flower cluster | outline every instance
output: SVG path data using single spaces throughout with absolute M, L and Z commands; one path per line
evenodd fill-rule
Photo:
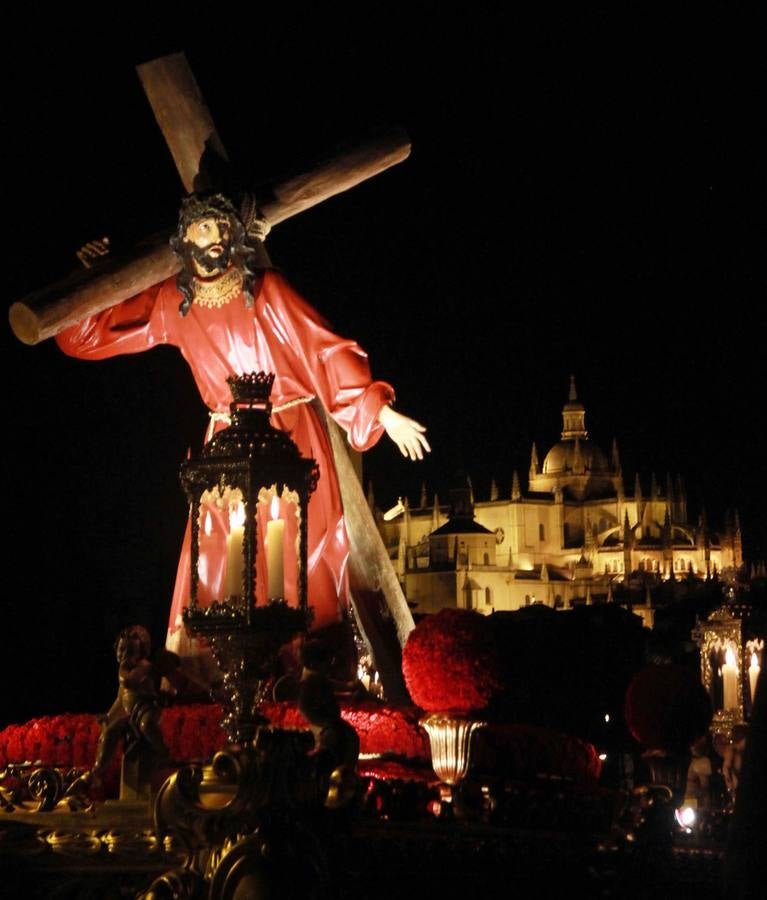
M 477 733 L 473 742 L 472 761 L 477 769 L 500 773 L 517 780 L 529 780 L 541 775 L 553 775 L 584 784 L 592 784 L 598 780 L 602 767 L 596 748 L 591 744 L 578 738 L 540 726 L 508 723 L 493 723 Z
M 180 763 L 208 760 L 226 744 L 226 736 L 220 725 L 222 711 L 220 705 L 200 704 L 189 704 L 170 707 L 162 711 L 161 722 L 161 730 L 171 760 Z
M 373 700 L 355 704 L 344 704 L 341 710 L 342 718 L 356 730 L 359 736 L 361 752 L 367 754 L 391 754 L 408 759 L 428 759 L 430 754 L 428 738 L 418 724 L 419 712 L 411 707 L 402 708 L 383 705 Z M 309 726 L 294 704 L 269 702 L 261 705 L 260 710 L 276 728 L 305 729 Z
M 57 716 L 37 718 L 23 724 L 8 726 L 0 732 L 0 769 L 9 763 L 36 762 L 49 766 L 90 768 L 94 764 L 100 729 L 99 718 L 91 714 L 62 714 Z M 161 730 L 171 759 L 176 762 L 208 759 L 225 744 L 225 735 L 220 727 L 221 709 L 218 705 L 194 704 L 171 707 L 163 710 L 161 716 Z
M 0 732 L 0 768 L 10 763 L 41 762 L 46 765 L 61 766 L 90 767 L 93 763 L 100 729 L 96 716 L 89 714 L 63 714 L 33 719 L 24 724 L 10 725 Z
M 599 774 L 600 764 L 593 746 L 577 739 L 535 726 L 494 724 L 478 732 L 474 747 L 474 762 L 481 768 L 503 772 L 515 778 L 533 777 L 541 772 L 560 775 L 586 784 L 595 781 Z M 419 725 L 420 712 L 412 707 L 392 707 L 370 700 L 361 703 L 342 705 L 342 716 L 359 734 L 362 753 L 397 757 L 400 763 L 390 766 L 380 761 L 360 763 L 360 771 L 379 779 L 430 780 L 434 775 L 417 767 L 431 758 L 428 737 Z M 88 714 L 67 714 L 36 719 L 21 725 L 10 725 L 0 732 L 0 770 L 10 763 L 38 762 L 48 766 L 89 768 L 93 765 L 100 728 L 98 718 Z M 171 759 L 177 764 L 210 759 L 225 743 L 225 734 L 220 727 L 221 709 L 218 705 L 191 704 L 170 707 L 162 711 L 161 728 Z M 302 729 L 308 726 L 294 703 L 271 703 L 262 704 L 261 711 L 276 728 Z M 108 796 L 116 793 L 119 776 L 120 756 L 118 752 L 104 775 L 103 793 Z
M 500 669 L 491 630 L 485 617 L 472 611 L 457 609 L 444 609 L 439 612 L 425 617 L 410 635 L 403 651 L 403 672 L 410 695 L 418 706 L 429 712 L 448 712 L 459 715 L 483 709 L 501 686 Z
M 697 738 L 704 734 L 710 722 L 712 713 L 709 697 L 696 674 L 686 667 L 677 665 L 650 665 L 637 673 L 628 687 L 625 698 L 625 719 L 630 731 L 637 741 L 649 748 L 666 750 L 685 749 Z

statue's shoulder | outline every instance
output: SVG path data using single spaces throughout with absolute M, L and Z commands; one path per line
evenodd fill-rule
M 259 276 L 260 280 L 260 293 L 288 292 L 295 295 L 295 291 L 282 271 L 275 268 L 269 268 L 261 271 Z

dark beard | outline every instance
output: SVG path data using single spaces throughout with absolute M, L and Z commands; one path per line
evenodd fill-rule
M 223 252 L 217 257 L 209 256 L 207 250 L 198 247 L 191 243 L 185 243 L 184 267 L 193 269 L 192 274 L 196 277 L 216 277 L 229 269 L 231 264 L 231 248 L 229 244 L 223 244 Z M 198 276 L 192 265 L 193 261 L 197 262 L 206 274 L 202 276 Z

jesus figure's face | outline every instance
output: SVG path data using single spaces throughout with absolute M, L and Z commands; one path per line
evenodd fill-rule
M 229 222 L 224 219 L 219 219 L 212 217 L 206 217 L 193 222 L 187 227 L 184 236 L 184 241 L 192 261 L 196 275 L 201 278 L 209 278 L 217 275 L 225 271 L 229 268 L 231 256 L 231 234 Z

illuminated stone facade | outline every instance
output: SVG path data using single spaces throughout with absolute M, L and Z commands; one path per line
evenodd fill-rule
M 741 534 L 737 518 L 720 534 L 711 532 L 703 518 L 693 525 L 688 520 L 686 493 L 680 477 L 661 486 L 653 478 L 647 491 L 636 477 L 631 495 L 626 494 L 617 446 L 614 442 L 610 457 L 589 440 L 585 425 L 585 410 L 571 381 L 569 398 L 563 409 L 563 435 L 539 464 L 535 444 L 532 449 L 528 492 L 522 493 L 516 472 L 509 497 L 501 498 L 494 486 L 489 501 L 475 501 L 468 480 L 452 490 L 449 505 L 427 504 L 425 495 L 416 509 L 404 501 L 384 516 L 376 510 L 380 530 L 395 564 L 407 598 L 417 612 L 432 612 L 451 605 L 484 612 L 512 610 L 537 602 L 565 610 L 576 604 L 611 599 L 619 584 L 640 588 L 648 599 L 651 587 L 662 580 L 704 579 L 742 566 Z M 643 614 L 649 625 L 653 616 L 647 608 Z

